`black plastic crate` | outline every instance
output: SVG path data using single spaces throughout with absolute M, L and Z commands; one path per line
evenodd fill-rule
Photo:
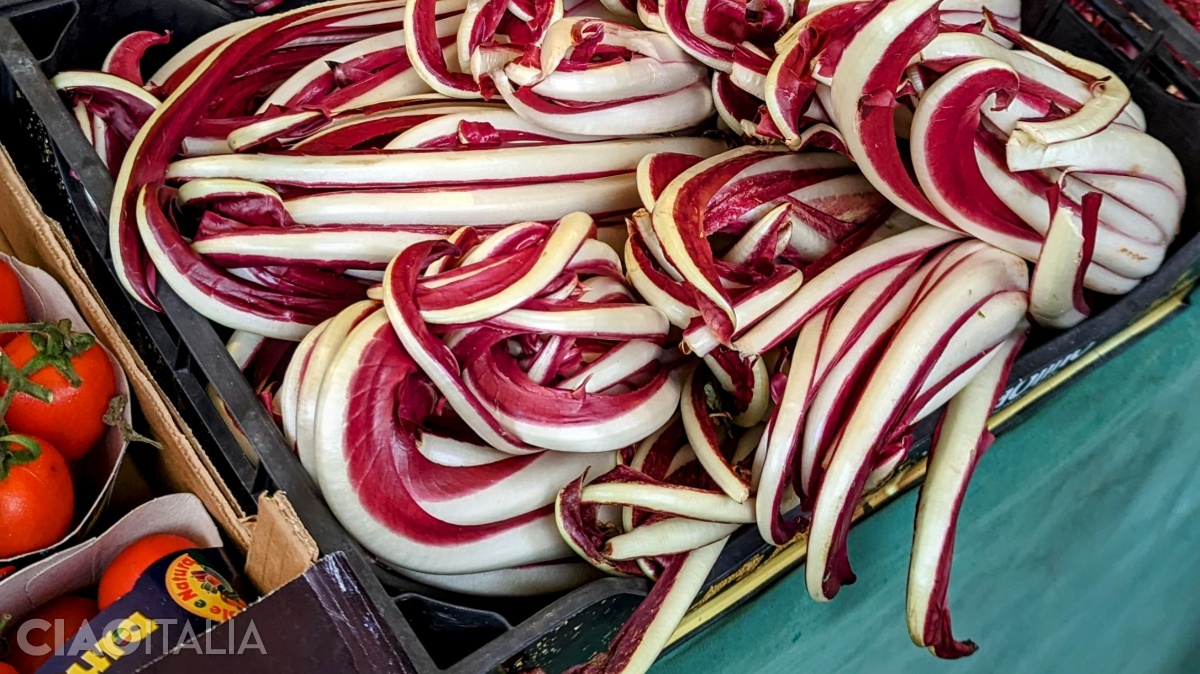
M 116 38 L 136 29 L 172 30 L 175 49 L 214 27 L 251 14 L 244 6 L 221 0 L 0 0 L 0 137 L 48 214 L 61 222 L 91 278 L 169 396 L 189 424 L 242 508 L 252 514 L 259 491 L 284 490 L 324 554 L 344 550 L 363 588 L 409 658 L 409 672 L 471 674 L 540 665 L 554 673 L 603 649 L 648 588 L 644 580 L 600 579 L 547 604 L 545 600 L 497 601 L 451 595 L 403 579 L 375 563 L 334 519 L 252 389 L 225 351 L 222 331 L 188 308 L 165 284 L 158 293 L 166 313 L 152 313 L 126 295 L 114 277 L 105 222 L 114 184 L 46 77 L 66 68 L 95 68 Z M 1174 305 L 1161 303 L 1177 295 L 1200 275 L 1200 76 L 1200 37 L 1158 0 L 1025 0 L 1026 33 L 1107 65 L 1126 81 L 1145 111 L 1151 132 L 1172 147 L 1183 163 L 1190 194 L 1182 232 L 1163 268 L 1129 294 L 1100 307 L 1095 316 L 1069 332 L 1035 334 L 1013 369 L 998 431 L 1027 413 L 1057 385 L 1114 353 L 1113 346 L 1169 314 Z M 708 582 L 702 601 L 712 601 L 707 614 L 720 614 L 748 599 L 802 559 L 801 548 L 771 549 L 752 526 L 734 535 Z M 211 384 L 259 455 L 256 461 L 247 458 L 204 390 Z M 872 499 L 876 508 L 916 483 L 910 478 Z M 913 459 L 925 452 L 932 420 L 917 432 Z M 146 63 L 152 68 L 168 56 L 170 48 L 152 51 Z M 284 8 L 314 1 L 294 0 Z

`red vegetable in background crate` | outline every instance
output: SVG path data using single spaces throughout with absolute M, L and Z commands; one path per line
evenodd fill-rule
M 1200 32 L 1200 3 L 1195 2 L 1195 0 L 1164 0 L 1165 4 L 1170 7 L 1190 24 L 1194 28 Z
M 286 0 L 231 0 L 238 4 L 246 5 L 256 14 L 263 14 L 281 5 L 285 4 Z

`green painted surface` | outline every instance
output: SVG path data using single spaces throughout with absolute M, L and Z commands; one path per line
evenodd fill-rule
M 904 620 L 904 596 L 916 492 L 909 493 L 853 530 L 848 546 L 859 580 L 826 605 L 808 598 L 801 569 L 785 576 L 758 598 L 713 625 L 656 664 L 652 674 L 705 672 L 815 674 L 834 672 L 1132 674 L 1200 673 L 1200 308 L 1189 308 L 1106 364 L 1094 370 L 999 439 L 981 463 L 966 500 L 960 526 L 950 596 L 956 636 L 974 639 L 982 648 L 969 659 L 943 663 L 909 641 Z

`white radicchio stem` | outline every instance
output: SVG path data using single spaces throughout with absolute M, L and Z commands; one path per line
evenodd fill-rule
M 1023 327 L 1003 344 L 999 353 L 950 402 L 935 434 L 927 465 L 925 480 L 920 492 L 908 578 L 907 617 L 909 634 L 916 645 L 928 648 L 938 657 L 953 658 L 969 655 L 978 648 L 972 641 L 959 642 L 952 636 L 947 598 L 951 560 L 958 517 L 971 475 L 993 438 L 986 425 L 995 403 L 1003 389 L 1009 369 L 1024 338 Z

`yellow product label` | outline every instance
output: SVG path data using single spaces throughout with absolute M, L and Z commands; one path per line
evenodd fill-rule
M 111 668 L 114 663 L 137 648 L 138 643 L 147 639 L 159 629 L 159 625 L 138 611 L 128 618 L 124 619 L 114 631 L 103 636 L 92 648 L 81 655 L 78 662 L 71 664 L 65 674 L 98 674 Z
M 184 554 L 175 559 L 167 569 L 166 586 L 171 596 L 177 604 L 192 614 L 218 622 L 223 622 L 232 618 L 246 608 L 246 604 L 228 582 L 214 570 L 203 565 L 189 554 Z

